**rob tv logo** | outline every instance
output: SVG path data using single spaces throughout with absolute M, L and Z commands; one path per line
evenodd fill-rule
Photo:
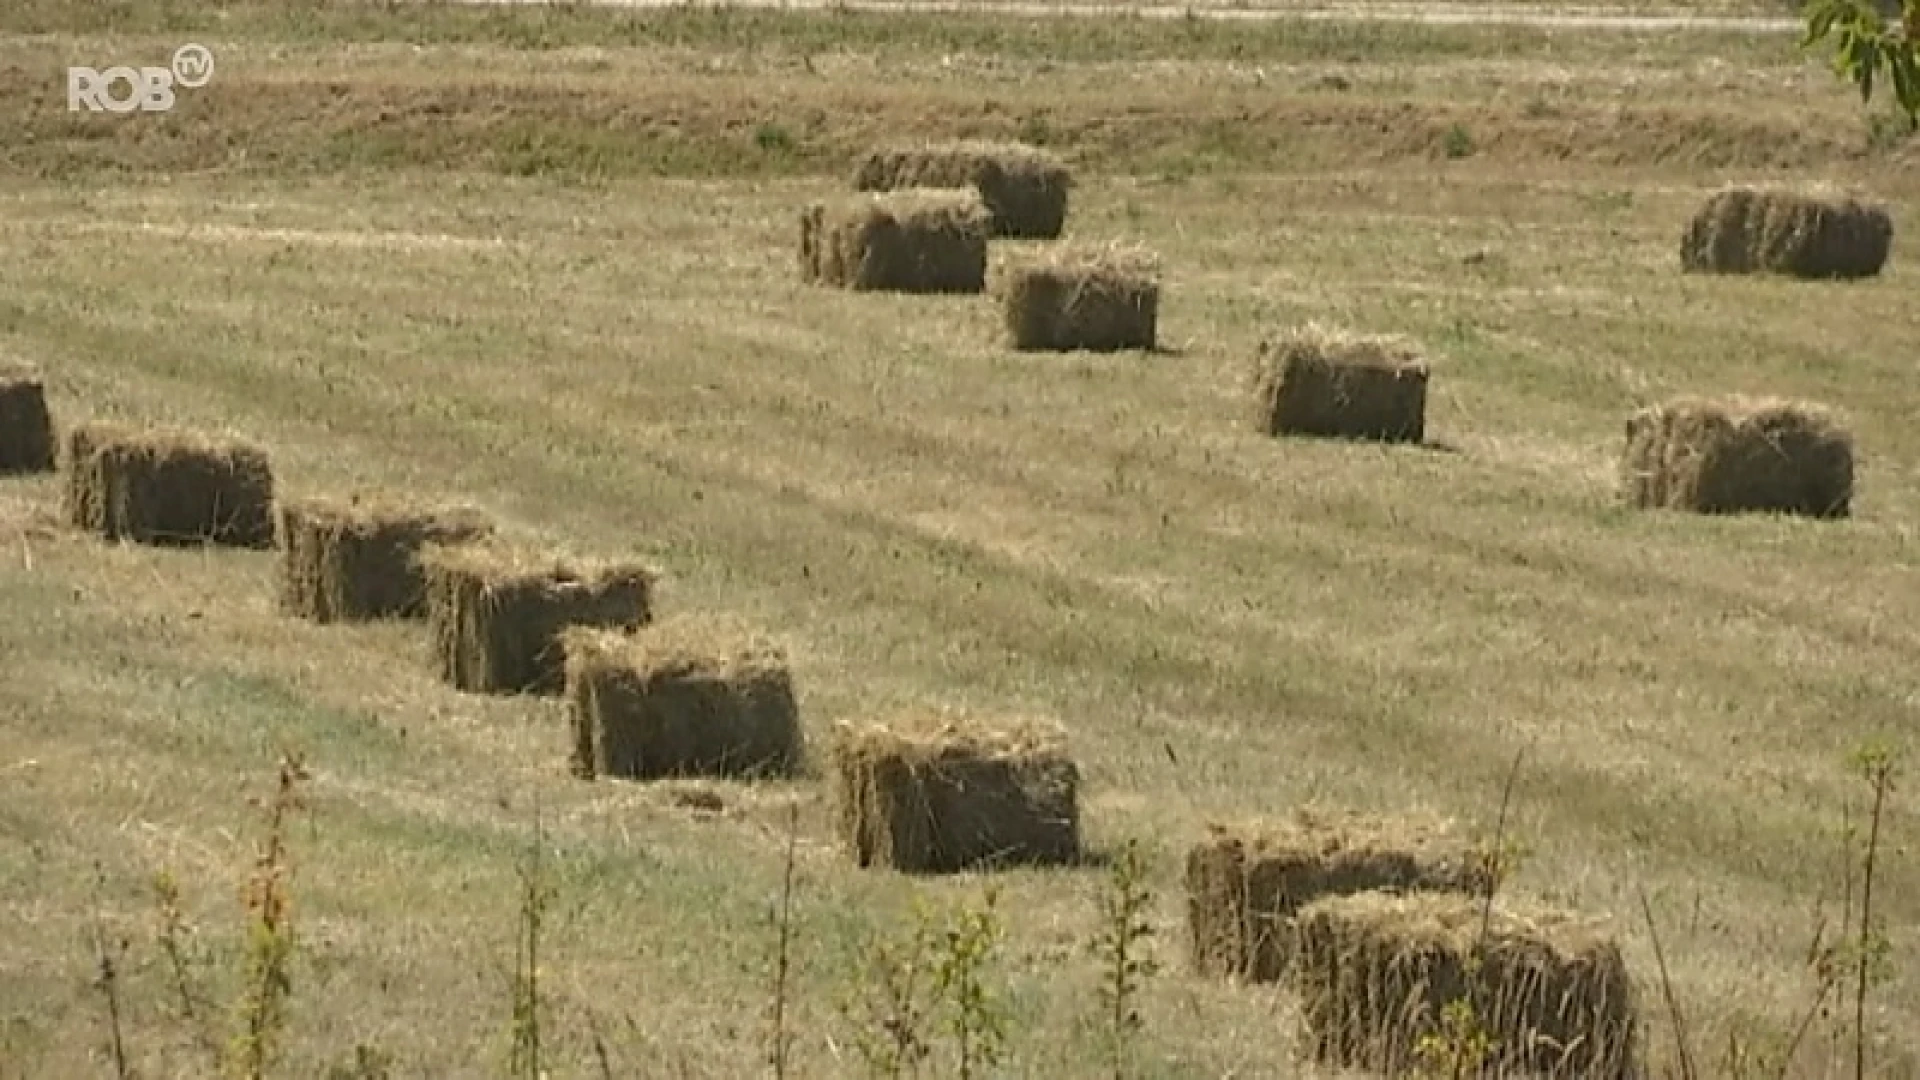
M 102 70 L 90 67 L 68 67 L 67 72 L 67 95 L 69 111 L 106 112 L 124 114 L 136 111 L 163 112 L 171 110 L 176 101 L 175 87 L 195 89 L 206 85 L 211 79 L 214 65 L 212 53 L 205 46 L 189 43 L 176 50 L 169 67 L 144 67 L 116 66 Z

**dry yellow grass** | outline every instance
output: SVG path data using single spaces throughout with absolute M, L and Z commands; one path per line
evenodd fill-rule
M 1073 727 L 1088 848 L 1147 837 L 1161 960 L 1180 943 L 1179 855 L 1204 822 L 1320 799 L 1389 812 L 1411 801 L 1484 827 L 1516 749 L 1527 748 L 1513 830 L 1533 847 L 1513 897 L 1613 916 L 1636 979 L 1652 971 L 1652 948 L 1632 917 L 1644 885 L 1699 1045 L 1797 1019 L 1815 902 L 1835 917 L 1842 752 L 1870 733 L 1912 731 L 1911 659 L 1920 649 L 1909 264 L 1843 289 L 1678 271 L 1674 229 L 1728 178 L 1783 164 L 1876 191 L 1907 236 L 1920 183 L 1908 157 L 1866 155 L 1858 102 L 1780 40 L 1368 28 L 1040 27 L 672 13 L 621 31 L 562 10 L 501 14 L 464 36 L 413 31 L 458 11 L 364 13 L 306 5 L 290 30 L 237 1 L 215 37 L 220 82 L 167 117 L 69 116 L 46 55 L 164 57 L 184 28 L 132 7 L 77 34 L 0 12 L 4 197 L 0 348 L 60 362 L 55 387 L 78 409 L 264 432 L 298 486 L 467 493 L 558 546 L 637 553 L 672 574 L 676 610 L 738 612 L 792 642 L 807 735 L 930 700 L 1063 716 Z M 393 1053 L 395 1075 L 461 1076 L 498 1050 L 512 919 L 512 856 L 539 801 L 565 911 L 547 944 L 557 1075 L 580 1063 L 589 1015 L 607 1036 L 616 1072 L 728 1078 L 757 1073 L 787 806 L 798 803 L 794 1075 L 845 1076 L 848 1035 L 834 1009 L 861 942 L 909 917 L 913 899 L 972 900 L 982 881 L 858 872 L 840 850 L 822 779 L 669 791 L 572 779 L 563 701 L 460 693 L 432 678 L 417 625 L 330 631 L 277 614 L 271 556 L 77 545 L 58 524 L 58 478 L 0 483 L 0 612 L 0 728 L 0 1057 L 38 1076 L 94 1075 L 102 1023 L 83 947 L 92 909 L 132 939 L 129 1042 L 146 1076 L 193 1073 L 149 934 L 148 874 L 170 865 L 219 959 L 237 943 L 233 889 L 252 856 L 246 807 L 284 742 L 310 751 L 317 828 L 292 834 L 304 955 L 286 1073 L 322 1076 L 361 1043 Z M 1137 236 L 1167 258 L 1171 359 L 1011 362 L 992 306 L 808 290 L 792 273 L 793 214 L 881 134 L 939 134 L 966 125 L 998 137 L 1041 126 L 1077 156 L 1073 232 Z M 1845 522 L 1627 513 L 1616 496 L 1621 419 L 1639 401 L 1731 391 L 1831 402 L 1869 454 L 1858 512 Z M 1370 454 L 1304 440 L 1280 450 L 1234 421 L 1244 360 L 1268 326 L 1330 318 L 1422 340 L 1449 375 L 1431 414 L 1460 454 Z M 1020 1072 L 1079 1080 L 1093 1074 L 1090 870 L 998 873 Z M 1163 1077 L 1296 1076 L 1292 998 L 1197 979 L 1176 965 L 1147 984 L 1142 1070 Z M 1869 1011 L 1884 1076 L 1915 1074 L 1920 868 L 1891 854 L 1881 868 L 1898 973 Z M 1910 844 L 1917 810 L 1911 783 L 1892 797 L 1889 842 Z M 1822 1026 L 1798 1076 L 1836 1075 L 1841 1055 Z M 1672 1052 L 1656 1009 L 1644 1043 L 1658 1064 Z M 1456 124 L 1476 152 L 1444 160 Z

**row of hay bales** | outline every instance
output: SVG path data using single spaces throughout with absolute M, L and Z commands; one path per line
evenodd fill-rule
M 442 680 L 467 692 L 563 693 L 571 725 L 570 768 L 583 779 L 797 775 L 806 759 L 793 676 L 783 651 L 741 623 L 704 617 L 653 618 L 652 569 L 539 557 L 503 543 L 487 517 L 468 509 L 278 497 L 267 451 L 236 439 L 88 424 L 66 432 L 64 504 L 70 524 L 105 538 L 157 545 L 201 544 L 279 549 L 278 604 L 286 614 L 320 623 L 424 618 Z M 1296 820 L 1215 826 L 1188 853 L 1186 887 L 1193 970 L 1204 976 L 1286 982 L 1299 992 L 1301 1040 L 1320 1062 L 1392 1071 L 1404 1067 L 1451 1000 L 1466 995 L 1500 1050 L 1500 1063 L 1553 1075 L 1625 1076 L 1637 1031 L 1630 985 L 1617 944 L 1569 914 L 1482 907 L 1483 864 L 1438 821 L 1302 814 Z M 927 873 L 1081 862 L 1080 773 L 1062 726 L 1048 718 L 987 718 L 931 709 L 834 728 L 825 768 L 838 842 L 855 865 Z M 8 420 L 7 459 L 34 471 L 52 467 L 52 427 L 38 383 L 12 379 L 0 399 Z
M 853 290 L 933 294 L 980 294 L 989 291 L 989 241 L 996 238 L 1058 240 L 1064 228 L 1073 176 L 1055 155 L 1017 144 L 960 141 L 876 149 L 858 165 L 852 193 L 813 203 L 800 212 L 799 272 L 805 282 Z M 1052 243 L 1012 261 L 997 285 L 1011 347 L 1024 351 L 1112 351 L 1156 348 L 1160 288 L 1156 260 L 1148 253 L 1111 244 Z
M 858 165 L 854 186 L 861 195 L 812 204 L 801 214 L 800 261 L 803 280 L 859 291 L 976 294 L 987 290 L 990 237 L 1058 238 L 1063 228 L 1072 178 L 1060 160 L 1028 146 L 963 142 L 877 149 Z M 1775 511 L 1818 517 L 1848 516 L 1854 488 L 1853 440 L 1829 409 L 1813 404 L 1772 400 L 1683 398 L 1639 409 L 1628 417 L 1621 483 L 1631 506 L 1708 512 Z M 1252 369 L 1253 426 L 1268 436 L 1314 436 L 1417 443 L 1425 441 L 1431 367 L 1417 345 L 1403 338 L 1307 324 L 1261 341 Z M 1682 244 L 1682 266 L 1689 271 L 1746 272 L 1766 270 L 1808 277 L 1858 277 L 1878 273 L 1889 253 L 1892 222 L 1884 208 L 1853 200 L 1736 187 L 1714 194 L 1689 222 Z M 1161 288 L 1156 260 L 1149 252 L 1067 244 L 1028 253 L 1008 263 L 999 290 L 1007 337 L 1015 350 L 1106 351 L 1155 348 Z
M 563 693 L 571 720 L 572 771 L 584 778 L 797 774 L 806 758 L 792 676 L 780 651 L 748 630 L 685 617 L 654 621 L 651 568 L 556 559 L 508 546 L 475 511 L 277 498 L 266 452 L 238 441 L 87 425 L 67 433 L 65 503 L 71 524 L 110 539 L 281 549 L 280 607 L 318 622 L 424 618 L 441 679 L 466 692 Z M 1412 819 L 1302 818 L 1213 828 L 1189 852 L 1186 885 L 1193 968 L 1204 975 L 1289 983 L 1300 993 L 1303 1043 L 1322 1063 L 1399 1071 L 1454 997 L 1469 997 L 1506 1067 L 1554 1075 L 1628 1076 L 1637 1029 L 1630 984 L 1616 943 L 1572 915 L 1483 904 L 1484 871 L 1444 829 Z M 928 873 L 1080 859 L 1079 774 L 1059 725 L 928 712 L 835 729 L 826 764 L 839 840 L 854 863 Z M 1624 486 L 1635 505 L 1844 513 L 1851 484 L 1851 443 L 1826 416 L 1796 406 L 1680 401 L 1629 417 Z M 976 292 L 984 285 L 986 236 L 1058 235 L 1065 199 L 1052 215 L 982 184 L 974 193 L 895 191 L 850 209 L 813 207 L 803 219 L 802 260 L 810 279 L 857 288 Z M 1409 341 L 1306 326 L 1262 343 L 1254 370 L 1255 425 L 1266 433 L 1422 441 L 1429 366 Z M 1148 272 L 1055 251 L 1015 269 L 1006 291 L 1009 330 L 1019 348 L 1150 348 L 1158 285 Z M 37 378 L 0 379 L 0 471 L 43 471 L 55 467 L 53 428 Z M 897 154 L 860 181 L 867 190 L 956 175 Z M 1019 170 L 976 163 L 960 174 L 1006 184 Z M 1769 257 L 1752 266 L 1830 266 L 1835 259 Z

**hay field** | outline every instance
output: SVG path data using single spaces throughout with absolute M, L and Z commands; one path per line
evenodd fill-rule
M 1201 980 L 1187 971 L 1179 864 L 1210 818 L 1284 812 L 1306 800 L 1491 823 L 1513 755 L 1524 749 L 1514 828 L 1531 850 L 1513 893 L 1615 918 L 1631 969 L 1650 991 L 1654 964 L 1635 889 L 1646 889 L 1697 1042 L 1789 1027 L 1806 1000 L 1805 955 L 1821 904 L 1837 919 L 1841 807 L 1862 802 L 1843 755 L 1883 731 L 1915 747 L 1920 501 L 1913 262 L 1920 155 L 1875 133 L 1852 95 L 1784 38 L 1405 27 L 1044 26 L 976 17 L 455 11 L 332 4 L 118 5 L 31 0 L 0 19 L 0 351 L 40 367 L 57 424 L 110 418 L 243 432 L 269 446 L 281 491 L 377 488 L 483 507 L 510 536 L 661 567 L 663 611 L 719 611 L 763 627 L 786 645 L 806 733 L 927 703 L 1060 717 L 1073 736 L 1086 844 L 1098 851 L 1139 836 L 1152 856 L 1159 974 L 1144 993 L 1143 1076 L 1295 1076 L 1292 997 Z M 58 476 L 0 479 L 0 1055 L 5 1076 L 102 1076 L 105 1023 L 88 935 L 94 908 L 134 944 L 123 973 L 128 1046 L 147 1076 L 199 1074 L 152 938 L 151 874 L 168 867 L 223 979 L 241 926 L 238 894 L 280 747 L 306 751 L 314 813 L 290 832 L 301 942 L 285 1075 L 320 1075 L 364 1045 L 392 1054 L 396 1076 L 498 1076 L 508 1027 L 517 858 L 537 800 L 551 835 L 559 900 L 545 948 L 553 1076 L 597 1076 L 588 1032 L 598 1024 L 619 1076 L 761 1076 L 788 805 L 798 801 L 794 1074 L 858 1076 L 837 1006 L 867 935 L 905 926 L 914 899 L 975 900 L 982 876 L 924 880 L 852 869 L 818 779 L 714 788 L 724 809 L 696 814 L 669 788 L 574 779 L 563 702 L 460 694 L 436 682 L 418 626 L 320 627 L 277 612 L 272 554 L 101 547 L 60 524 Z M 810 289 L 792 270 L 795 211 L 846 186 L 858 152 L 892 137 L 1024 137 L 1067 153 L 1078 177 L 1067 235 L 1141 242 L 1162 257 L 1161 354 L 1013 354 L 991 301 Z M 1861 454 L 1855 515 L 1844 523 L 1630 513 L 1615 496 L 1617 457 L 1633 407 L 1691 391 L 1812 398 L 1844 411 Z M 1427 449 L 1265 439 L 1245 431 L 1243 373 L 1261 337 L 1310 319 L 1414 337 L 1433 361 Z M 1883 277 L 1849 285 L 1681 275 L 1677 249 L 1686 218 L 1723 181 L 1815 177 L 1863 184 L 1895 207 L 1895 253 Z M 1009 935 L 995 973 L 1014 1003 L 1015 1076 L 1096 1076 L 1095 868 L 996 873 Z M 1873 998 L 1881 1076 L 1920 1076 L 1920 815 L 1911 782 L 1891 800 L 1881 886 L 1895 975 Z M 71 116 L 62 101 L 65 63 L 160 62 L 185 37 L 215 50 L 216 79 L 167 116 Z M 1822 1027 L 1797 1075 L 1824 1076 L 1839 1056 Z M 1648 993 L 1650 1054 L 1671 1059 L 1669 1027 Z

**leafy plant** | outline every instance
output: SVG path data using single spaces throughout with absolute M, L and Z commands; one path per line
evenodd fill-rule
M 1902 18 L 1891 25 L 1871 0 L 1812 0 L 1806 10 L 1807 32 L 1801 46 L 1808 49 L 1832 40 L 1831 62 L 1835 73 L 1858 87 L 1863 103 L 1871 104 L 1876 88 L 1890 84 L 1894 101 L 1906 119 L 1909 132 L 1920 129 L 1920 0 L 1904 0 Z

